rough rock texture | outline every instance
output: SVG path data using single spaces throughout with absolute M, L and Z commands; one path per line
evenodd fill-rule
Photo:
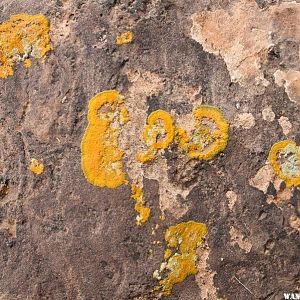
M 50 1 L 2 0 L 0 4 L 0 21 L 4 22 L 13 15 L 21 13 L 46 15 L 50 22 L 50 33 L 53 49 L 44 60 L 33 60 L 31 69 L 16 63 L 14 75 L 0 81 L 0 271 L 0 299 L 67 299 L 140 300 L 161 298 L 153 290 L 158 281 L 151 276 L 163 260 L 165 230 L 171 225 L 190 220 L 206 223 L 208 231 L 205 242 L 198 250 L 198 273 L 174 287 L 170 300 L 221 299 L 283 299 L 283 292 L 299 292 L 299 246 L 300 188 L 287 188 L 266 162 L 271 145 L 280 140 L 293 139 L 300 145 L 300 94 L 299 81 L 300 4 L 296 2 L 254 0 L 228 1 L 139 0 L 127 1 L 101 0 L 56 0 Z M 145 199 L 152 212 L 149 221 L 141 227 L 136 227 L 134 203 L 130 198 L 130 186 L 124 185 L 116 189 L 98 188 L 88 183 L 81 169 L 80 143 L 87 124 L 87 103 L 96 93 L 113 88 L 125 96 L 131 119 L 120 141 L 125 150 L 125 170 L 131 178 L 143 183 Z M 225 151 L 209 162 L 188 159 L 173 145 L 150 166 L 135 165 L 132 158 L 141 145 L 141 132 L 149 114 L 156 109 L 166 110 L 182 125 L 188 128 L 193 108 L 200 103 L 218 106 L 231 124 L 229 142 Z M 134 32 L 134 42 L 116 46 L 116 35 L 127 31 Z M 29 168 L 32 157 L 44 163 L 45 169 L 41 175 L 33 174 Z M 166 219 L 160 218 L 163 211 Z

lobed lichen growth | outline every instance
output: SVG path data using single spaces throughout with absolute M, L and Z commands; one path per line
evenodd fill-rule
M 132 192 L 132 197 L 135 201 L 135 207 L 134 207 L 138 214 L 138 215 L 136 218 L 136 223 L 139 227 L 140 226 L 145 223 L 149 219 L 151 211 L 150 208 L 145 206 L 144 196 L 143 195 L 143 191 L 138 185 L 134 184 L 133 184 L 131 188 Z
M 118 139 L 122 125 L 129 121 L 129 115 L 124 103 L 123 97 L 115 90 L 109 90 L 98 94 L 90 100 L 88 114 L 88 125 L 81 143 L 82 161 L 82 169 L 87 180 L 92 184 L 101 187 L 116 188 L 123 184 L 127 184 L 126 175 L 123 171 L 123 164 L 122 159 L 124 151 L 118 147 Z
M 116 40 L 116 44 L 119 46 L 124 44 L 131 43 L 133 40 L 134 36 L 133 32 L 129 31 L 127 32 L 125 32 L 117 36 Z
M 13 75 L 14 73 L 13 67 L 16 62 L 23 61 L 26 68 L 31 67 L 31 58 L 35 58 L 39 59 L 44 57 L 46 53 L 52 49 L 49 33 L 49 21 L 45 16 L 41 15 L 18 14 L 13 16 L 7 21 L 1 24 L 0 25 L 0 78 L 6 78 Z
M 287 187 L 296 186 L 300 185 L 300 147 L 296 145 L 295 141 L 289 140 L 285 140 L 275 143 L 271 148 L 268 159 L 274 170 L 279 177 L 286 183 Z
M 137 160 L 143 163 L 153 160 L 156 156 L 157 152 L 162 149 L 166 149 L 173 141 L 175 132 L 172 118 L 168 112 L 162 110 L 158 110 L 151 113 L 148 118 L 147 123 L 144 129 L 143 134 L 143 138 L 148 147 L 148 150 L 137 154 Z
M 184 129 L 178 128 L 176 130 L 176 139 L 180 147 L 186 152 L 188 156 L 192 158 L 196 158 L 202 160 L 209 160 L 219 153 L 223 151 L 226 147 L 228 142 L 229 130 L 229 123 L 224 117 L 221 111 L 217 107 L 202 105 L 194 110 L 193 113 L 195 120 L 195 127 L 190 138 L 187 133 Z
M 197 269 L 196 265 L 197 257 L 196 251 L 207 231 L 206 225 L 204 224 L 193 221 L 180 223 L 174 226 L 170 226 L 166 232 L 165 239 L 168 247 L 165 251 L 164 257 L 164 261 L 161 265 L 160 270 L 156 270 L 153 275 L 153 276 L 159 280 L 159 286 L 155 289 L 167 296 L 171 294 L 174 285 L 183 281 L 190 275 L 193 275 L 197 273 Z M 161 273 L 167 271 L 166 277 L 162 280 Z
M 32 160 L 31 158 L 31 162 L 29 167 L 32 172 L 38 175 L 42 174 L 42 173 L 44 170 L 44 164 L 39 162 L 37 159 L 33 158 Z

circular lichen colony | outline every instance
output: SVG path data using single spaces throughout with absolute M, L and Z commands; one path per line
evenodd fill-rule
M 288 140 L 284 140 L 286 141 L 281 141 L 274 144 L 271 149 L 269 155 L 269 161 L 277 175 L 286 183 L 287 187 L 296 186 L 300 185 L 300 147 L 298 147 L 294 141 Z
M 176 133 L 176 138 L 179 145 L 187 154 L 189 157 L 198 159 L 203 160 L 210 160 L 216 155 L 224 150 L 227 146 L 228 140 L 229 123 L 224 117 L 221 111 L 216 107 L 204 105 L 195 109 L 193 113 L 195 120 L 195 128 L 192 133 L 190 138 L 184 129 L 177 128 Z
M 175 132 L 172 118 L 168 112 L 162 110 L 158 110 L 151 113 L 148 118 L 147 123 L 143 132 L 143 138 L 148 147 L 149 147 L 147 151 L 137 154 L 137 160 L 143 163 L 153 160 L 156 156 L 157 152 L 162 149 L 166 149 L 174 140 L 174 132 Z

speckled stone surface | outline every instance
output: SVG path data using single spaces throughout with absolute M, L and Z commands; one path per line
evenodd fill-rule
M 180 1 L 139 0 L 128 1 L 58 0 L 52 1 L 2 0 L 0 4 L 0 21 L 4 22 L 14 15 L 21 13 L 46 15 L 50 22 L 50 36 L 54 49 L 41 60 L 33 60 L 31 69 L 16 63 L 14 75 L 0 81 L 0 271 L 0 299 L 65 299 L 134 300 L 156 299 L 183 300 L 248 299 L 281 300 L 284 292 L 299 292 L 299 237 L 300 187 L 287 188 L 267 164 L 268 153 L 275 142 L 288 139 L 300 144 L 300 73 L 299 52 L 300 32 L 299 25 L 300 5 L 295 2 L 253 1 Z M 96 93 L 115 88 L 125 97 L 132 118 L 120 141 L 125 150 L 124 165 L 130 179 L 142 178 L 145 200 L 151 211 L 151 217 L 142 227 L 136 227 L 136 215 L 129 185 L 123 185 L 115 189 L 100 188 L 89 184 L 82 172 L 80 143 L 87 125 L 88 102 Z M 193 108 L 202 103 L 219 107 L 230 124 L 229 140 L 226 150 L 208 162 L 188 159 L 175 143 L 160 155 L 156 163 L 134 168 L 132 161 L 142 129 L 152 111 L 163 108 L 185 127 Z M 152 276 L 163 260 L 165 247 L 164 235 L 168 226 L 190 220 L 206 223 L 208 232 L 203 246 L 198 249 L 198 273 L 175 286 L 171 296 L 165 297 L 152 291 L 159 282 Z M 116 35 L 128 31 L 134 32 L 134 42 L 116 46 Z M 44 163 L 45 169 L 41 175 L 32 174 L 29 167 L 32 157 Z M 160 220 L 163 208 L 166 219 Z M 253 36 L 253 30 L 260 30 L 259 34 Z

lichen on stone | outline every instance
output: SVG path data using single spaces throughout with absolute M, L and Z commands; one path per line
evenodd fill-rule
M 44 169 L 44 164 L 39 162 L 37 159 L 33 158 L 34 159 L 31 159 L 30 167 L 29 167 L 31 171 L 37 175 L 39 175 L 43 173 Z
M 281 179 L 285 181 L 287 187 L 297 186 L 300 185 L 300 147 L 296 145 L 295 141 L 289 140 L 286 140 L 275 143 L 271 148 L 268 159 L 273 168 L 275 172 Z
M 117 36 L 116 40 L 116 44 L 119 46 L 124 44 L 131 43 L 133 41 L 134 37 L 134 36 L 133 32 L 129 31 L 122 33 Z
M 135 205 L 134 207 L 138 215 L 136 218 L 136 223 L 139 227 L 140 226 L 145 223 L 149 219 L 151 212 L 150 208 L 145 206 L 145 203 L 144 196 L 142 188 L 135 184 L 132 184 L 131 189 L 132 193 L 132 197 L 135 201 Z
M 44 57 L 46 53 L 52 49 L 49 33 L 49 20 L 43 15 L 37 15 L 20 14 L 12 16 L 8 21 L 0 24 L 0 78 L 6 78 L 13 75 L 14 73 L 13 67 L 16 62 L 23 61 L 26 68 L 31 67 L 31 58 L 35 58 L 40 59 Z
M 124 99 L 116 90 L 109 90 L 98 94 L 91 99 L 89 103 L 88 118 L 88 125 L 81 143 L 82 161 L 82 169 L 87 180 L 92 184 L 101 187 L 116 188 L 123 184 L 127 183 L 126 176 L 123 170 L 123 164 L 122 159 L 124 152 L 118 145 L 118 139 L 122 126 L 129 121 L 128 111 L 124 105 Z
M 196 265 L 197 259 L 197 255 L 196 251 L 207 231 L 206 225 L 204 224 L 193 221 L 187 221 L 168 228 L 165 235 L 165 239 L 168 248 L 165 250 L 164 261 L 161 265 L 160 270 L 156 270 L 153 276 L 159 280 L 159 286 L 154 290 L 162 292 L 162 294 L 167 296 L 171 294 L 174 285 L 183 281 L 190 275 L 193 275 L 197 273 L 197 269 Z M 164 271 L 168 272 L 165 278 L 161 279 L 163 275 L 161 275 Z
M 189 157 L 204 160 L 209 160 L 219 153 L 223 151 L 226 147 L 228 142 L 229 130 L 229 123 L 224 117 L 221 111 L 217 107 L 202 105 L 195 109 L 193 113 L 195 120 L 195 128 L 193 131 L 191 136 L 189 137 L 186 131 L 181 128 L 177 128 L 176 133 L 176 139 L 180 147 L 187 153 Z
M 175 132 L 173 122 L 171 115 L 167 112 L 162 110 L 158 110 L 151 113 L 148 118 L 147 123 L 143 132 L 143 138 L 148 147 L 148 150 L 137 154 L 137 160 L 143 163 L 148 162 L 155 159 L 157 152 L 162 149 L 166 149 L 173 141 Z

